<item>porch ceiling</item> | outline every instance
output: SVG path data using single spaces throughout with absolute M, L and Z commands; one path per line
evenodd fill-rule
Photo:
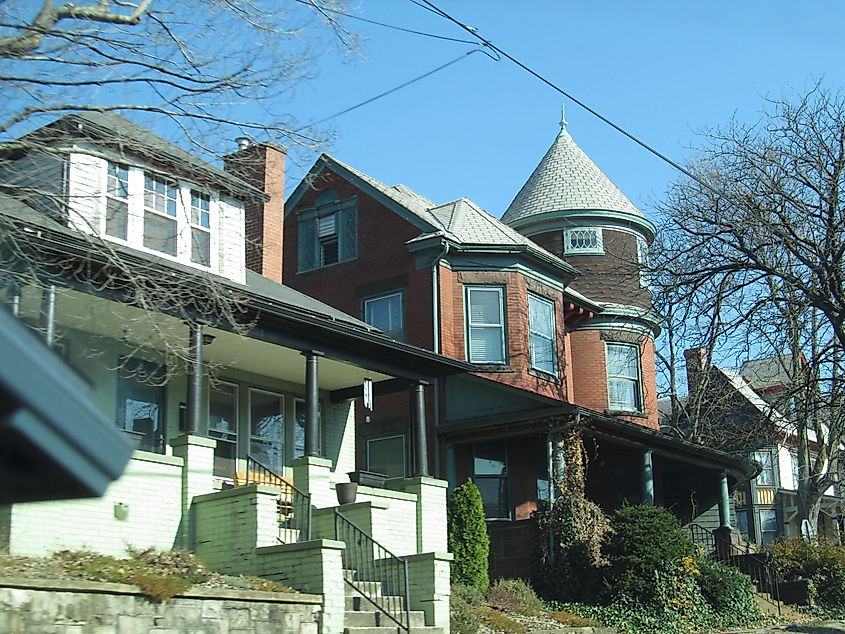
M 161 339 L 183 342 L 187 347 L 188 327 L 180 319 L 160 313 L 148 311 L 65 288 L 58 288 L 56 300 L 56 324 L 60 335 L 61 329 L 72 329 L 152 350 L 161 350 Z M 214 335 L 214 342 L 204 347 L 204 359 L 224 372 L 226 368 L 232 368 L 301 385 L 305 383 L 305 359 L 298 350 L 218 329 L 206 328 L 206 333 Z M 332 391 L 362 384 L 365 377 L 377 382 L 395 378 L 390 375 L 369 370 L 348 362 L 322 357 L 319 362 L 318 381 L 320 389 Z M 21 301 L 21 316 L 33 323 L 38 323 L 41 310 L 41 294 L 35 289 L 24 289 Z M 96 350 L 71 350 L 70 355 L 96 355 Z

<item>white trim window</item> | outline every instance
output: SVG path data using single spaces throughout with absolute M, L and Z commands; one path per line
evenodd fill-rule
M 250 388 L 249 393 L 250 454 L 258 461 L 276 472 L 281 473 L 284 466 L 284 395 L 254 388 Z
M 564 248 L 564 254 L 604 254 L 602 229 L 599 227 L 579 227 L 564 230 L 563 234 Z
M 404 478 L 407 474 L 407 454 L 406 439 L 404 435 L 397 435 L 379 438 L 370 438 L 366 440 L 366 458 L 367 470 L 376 473 L 392 478 Z
M 376 297 L 364 299 L 363 303 L 364 321 L 369 324 L 379 329 L 386 335 L 395 340 L 404 341 L 405 337 L 404 328 L 404 295 L 403 291 L 399 291 Z
M 468 360 L 472 363 L 489 364 L 506 364 L 506 345 L 504 311 L 504 289 L 496 286 L 467 286 L 465 295 L 466 309 L 467 349 Z
M 129 223 L 129 174 L 127 166 L 120 164 L 109 162 L 107 166 L 106 207 L 105 230 L 106 235 L 122 240 L 127 240 Z
M 529 292 L 528 301 L 529 342 L 531 368 L 552 375 L 557 376 L 556 353 L 555 318 L 555 304 L 551 301 Z
M 191 204 L 189 221 L 191 228 L 191 262 L 210 268 L 211 260 L 211 195 L 191 188 L 190 193 Z
M 148 248 L 175 257 L 177 253 L 178 235 L 177 209 L 178 187 L 172 182 L 149 175 L 145 175 L 144 182 L 144 198 L 143 245 Z
M 214 453 L 214 468 L 213 472 L 215 476 L 231 478 L 236 470 L 238 433 L 238 385 L 218 382 L 210 387 L 208 394 L 209 401 L 208 414 L 208 437 L 217 441 Z
M 606 343 L 606 357 L 608 396 L 608 409 L 616 411 L 642 412 L 642 396 L 640 366 L 640 350 L 638 345 L 632 344 Z
M 774 460 L 771 451 L 765 450 L 753 452 L 753 459 L 761 465 L 761 470 L 755 479 L 758 486 L 775 487 L 775 479 Z

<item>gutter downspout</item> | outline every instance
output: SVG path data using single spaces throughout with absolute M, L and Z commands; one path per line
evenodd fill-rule
M 444 241 L 443 249 L 435 258 L 431 266 L 432 280 L 432 306 L 433 328 L 433 352 L 440 354 L 439 317 L 439 263 L 449 250 L 449 243 Z M 441 470 L 440 439 L 437 428 L 440 424 L 440 409 L 441 405 L 440 398 L 440 385 L 441 379 L 434 379 L 434 418 L 433 422 L 434 430 L 434 473 L 436 477 L 442 478 Z

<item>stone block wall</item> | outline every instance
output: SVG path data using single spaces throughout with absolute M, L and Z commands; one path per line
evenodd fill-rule
M 281 631 L 296 634 L 318 634 L 321 617 L 321 600 L 319 596 L 216 589 L 192 590 L 162 603 L 147 599 L 135 586 L 77 581 L 31 580 L 0 578 L 0 632 L 49 632 L 53 634 L 213 634 L 225 632 L 232 634 L 267 634 Z

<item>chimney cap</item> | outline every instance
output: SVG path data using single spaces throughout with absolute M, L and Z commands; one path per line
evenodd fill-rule
M 243 150 L 250 146 L 252 142 L 250 138 L 246 136 L 239 136 L 234 139 L 238 147 L 238 150 Z

